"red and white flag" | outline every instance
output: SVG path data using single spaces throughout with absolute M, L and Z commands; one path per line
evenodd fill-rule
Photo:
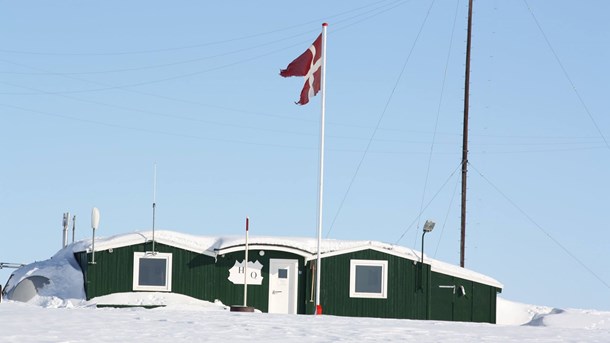
M 288 65 L 287 68 L 280 71 L 280 75 L 283 77 L 298 76 L 305 76 L 305 83 L 300 95 L 300 100 L 296 103 L 300 105 L 304 105 L 308 103 L 310 98 L 314 96 L 319 92 L 321 87 L 322 51 L 322 35 L 321 33 L 309 49 L 302 54 Z

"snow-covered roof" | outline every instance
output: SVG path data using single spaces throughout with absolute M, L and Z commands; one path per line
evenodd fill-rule
M 214 257 L 223 254 L 244 249 L 245 240 L 243 236 L 197 236 L 171 231 L 155 230 L 155 242 Z M 421 252 L 408 248 L 376 241 L 367 241 L 323 239 L 320 248 L 322 258 L 368 249 L 375 250 L 419 262 L 421 258 Z M 249 242 L 250 248 L 262 249 L 271 249 L 288 251 L 302 256 L 307 260 L 315 259 L 317 252 L 317 239 L 304 237 L 253 236 L 249 236 Z M 430 258 L 424 255 L 424 262 L 430 265 L 433 271 L 477 282 L 499 288 L 504 288 L 501 283 L 490 277 L 461 267 Z M 105 238 L 97 238 L 95 244 L 95 250 L 100 251 L 148 242 L 152 241 L 152 231 L 143 231 L 117 235 Z M 85 251 L 90 251 L 92 247 L 91 240 L 83 240 L 72 245 L 72 251 L 76 252 Z

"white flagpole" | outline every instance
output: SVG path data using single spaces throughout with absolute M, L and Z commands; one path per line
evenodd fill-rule
M 316 308 L 315 312 L 317 315 L 322 314 L 322 309 L 320 303 L 320 289 L 321 267 L 321 260 L 320 251 L 322 235 L 322 223 L 323 193 L 324 165 L 324 156 L 325 116 L 325 95 L 326 97 L 325 86 L 326 58 L 326 45 L 327 23 L 322 23 L 322 48 L 321 57 L 322 61 L 321 70 L 321 121 L 320 144 L 320 160 L 319 164 L 320 168 L 319 173 L 319 196 L 318 201 L 317 246 L 316 277 Z

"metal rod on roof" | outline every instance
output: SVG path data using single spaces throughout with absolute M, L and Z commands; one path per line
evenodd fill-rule
M 76 222 L 76 215 L 73 216 L 72 225 L 72 243 L 74 243 L 75 239 Z
M 68 243 L 68 235 L 67 233 L 69 225 L 70 217 L 70 216 L 69 212 L 67 212 L 63 214 L 63 224 L 62 243 L 62 248 L 66 247 Z
M 22 263 L 14 263 L 4 262 L 0 262 L 0 269 L 6 268 L 10 268 L 17 269 L 22 267 L 26 265 Z
M 154 255 L 155 251 L 155 225 L 156 203 L 156 190 L 157 166 L 155 162 L 154 164 L 153 186 L 153 194 L 152 215 L 152 252 Z

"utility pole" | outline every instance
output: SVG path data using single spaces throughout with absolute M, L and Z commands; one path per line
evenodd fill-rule
M 466 48 L 465 81 L 464 104 L 463 135 L 463 139 L 462 160 L 461 164 L 462 168 L 462 182 L 461 205 L 461 229 L 460 252 L 460 265 L 463 269 L 465 265 L 465 249 L 466 227 L 467 176 L 468 162 L 468 130 L 469 106 L 470 67 L 471 45 L 472 23 L 472 14 L 473 0 L 469 0 L 468 11 L 467 47 Z

